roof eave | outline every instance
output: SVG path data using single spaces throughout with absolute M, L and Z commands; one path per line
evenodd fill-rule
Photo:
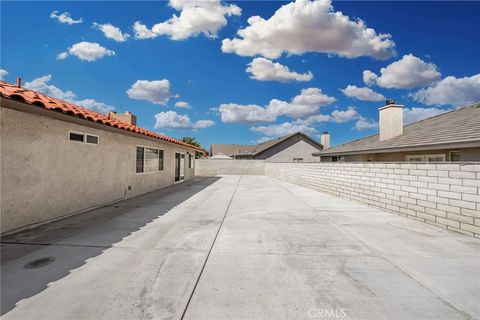
M 165 143 L 191 149 L 204 154 L 207 153 L 205 150 L 186 143 L 178 143 L 169 141 L 146 135 L 140 133 L 102 124 L 82 118 L 69 115 L 65 113 L 36 106 L 29 103 L 8 98 L 9 97 L 2 97 L 0 106 L 22 112 L 25 112 L 53 118 L 62 121 L 79 124 L 97 129 L 111 131 L 122 134 L 135 136 L 137 137 L 154 141 L 161 141 Z
M 474 139 L 476 140 L 462 141 L 457 141 L 445 143 L 436 144 L 420 145 L 400 147 L 389 148 L 369 149 L 349 151 L 331 151 L 317 152 L 311 154 L 314 156 L 319 157 L 324 156 L 347 155 L 369 154 L 384 153 L 391 153 L 409 151 L 433 150 L 440 149 L 448 149 L 465 148 L 480 147 L 480 140 Z

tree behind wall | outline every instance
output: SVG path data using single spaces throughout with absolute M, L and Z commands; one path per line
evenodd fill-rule
M 181 138 L 182 142 L 188 143 L 189 144 L 200 148 L 201 147 L 199 142 L 197 141 L 195 137 L 185 137 Z M 195 152 L 195 158 L 201 158 L 203 155 L 199 152 Z

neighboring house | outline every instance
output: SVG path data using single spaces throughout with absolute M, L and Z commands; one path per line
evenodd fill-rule
M 23 88 L 19 84 L 15 85 L 0 81 L 1 131 L 1 232 L 7 232 L 55 219 L 91 208 L 152 191 L 194 177 L 194 152 L 207 152 L 202 149 L 154 132 L 136 126 L 136 117 L 130 113 L 120 114 L 113 113 L 101 114 L 82 107 Z
M 315 157 L 320 157 L 322 162 L 348 161 L 405 162 L 480 161 L 480 103 L 469 105 L 420 121 L 403 126 L 403 106 L 395 104 L 394 100 L 387 100 L 386 106 L 379 108 L 380 115 L 379 128 L 379 133 L 368 137 L 314 153 Z
M 264 142 L 257 145 L 214 144 L 211 147 L 211 154 L 212 158 L 221 154 L 237 159 L 257 159 L 266 160 L 272 162 L 313 162 L 316 158 L 312 157 L 312 153 L 317 152 L 323 149 L 323 145 L 301 132 L 297 132 L 286 136 Z

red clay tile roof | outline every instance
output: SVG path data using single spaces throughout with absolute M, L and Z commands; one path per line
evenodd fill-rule
M 0 80 L 0 93 L 2 97 L 18 101 L 24 102 L 28 104 L 37 106 L 45 109 L 59 112 L 79 118 L 128 131 L 137 133 L 145 136 L 152 137 L 165 141 L 194 149 L 201 152 L 206 153 L 204 149 L 188 144 L 176 139 L 126 123 L 113 119 L 111 119 L 109 115 L 98 113 L 88 109 L 59 99 L 53 98 L 38 92 L 24 88 L 20 88 L 16 85 L 5 82 Z

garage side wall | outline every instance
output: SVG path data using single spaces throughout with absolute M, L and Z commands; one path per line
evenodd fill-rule
M 67 122 L 40 115 L 28 113 L 1 107 L 1 229 L 2 233 L 55 219 L 91 208 L 152 191 L 174 183 L 174 162 L 175 152 L 186 153 L 185 180 L 191 179 L 195 175 L 194 168 L 188 168 L 188 154 L 189 150 L 156 140 L 151 140 Z M 164 150 L 164 171 L 136 174 L 136 149 L 137 145 L 157 148 Z M 95 135 L 99 137 L 98 145 L 83 143 L 69 140 L 69 131 Z

